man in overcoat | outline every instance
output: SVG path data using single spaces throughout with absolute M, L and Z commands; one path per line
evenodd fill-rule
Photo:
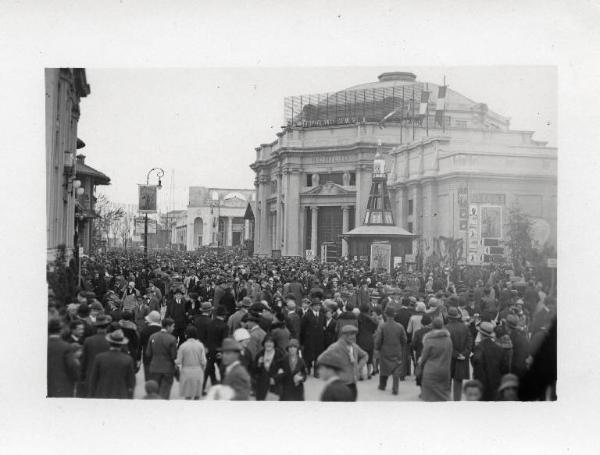
M 92 398 L 104 398 L 127 399 L 132 399 L 135 386 L 135 381 L 134 362 L 132 357 L 122 351 L 122 347 L 128 343 L 128 339 L 124 335 L 122 329 L 118 329 L 106 335 L 106 338 L 110 345 L 109 351 L 103 352 L 97 355 L 94 360 L 89 380 L 89 396 Z
M 65 341 L 60 336 L 62 327 L 59 319 L 51 319 L 48 324 L 48 328 L 49 336 L 48 340 L 47 377 L 47 397 L 74 397 L 75 384 L 79 376 L 79 362 L 76 357 L 76 347 Z
M 314 365 L 313 364 L 324 349 L 324 334 L 325 316 L 321 308 L 321 302 L 322 292 L 315 292 L 312 297 L 311 308 L 303 316 L 301 322 L 301 334 L 300 341 L 303 347 L 302 352 L 307 368 L 309 374 Z M 318 378 L 318 373 L 315 367 L 314 376 Z
M 446 328 L 450 334 L 453 347 L 451 362 L 451 376 L 453 384 L 453 401 L 460 401 L 462 394 L 462 381 L 469 379 L 469 359 L 472 347 L 472 339 L 470 331 L 468 327 L 462 320 L 462 315 L 456 307 L 453 306 L 448 309 L 448 321 Z
M 177 354 L 177 342 L 172 333 L 174 329 L 174 321 L 169 318 L 165 318 L 162 322 L 162 330 L 150 336 L 146 350 L 147 355 L 151 359 L 149 368 L 150 378 L 156 381 L 159 385 L 160 395 L 165 399 L 169 399 L 175 371 L 175 361 Z
M 505 350 L 501 347 L 493 340 L 494 332 L 494 325 L 490 322 L 484 321 L 479 325 L 478 330 L 482 338 L 481 342 L 475 346 L 471 360 L 473 368 L 473 378 L 478 380 L 482 383 L 484 388 L 482 397 L 482 401 L 494 401 L 499 386 L 503 375 L 508 373 L 509 368 L 508 359 L 505 354 Z
M 403 354 L 407 341 L 406 331 L 402 325 L 394 320 L 395 312 L 393 306 L 388 306 L 385 311 L 385 321 L 377 330 L 375 334 L 375 350 L 379 352 L 380 366 L 380 373 L 379 390 L 385 390 L 389 376 L 392 375 L 392 394 L 398 395 L 399 382 L 402 371 Z

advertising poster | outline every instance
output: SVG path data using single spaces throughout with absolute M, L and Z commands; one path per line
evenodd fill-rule
M 139 185 L 139 213 L 156 213 L 157 209 L 157 185 Z
M 370 269 L 378 271 L 383 270 L 389 272 L 391 264 L 391 244 L 387 243 L 378 243 L 376 242 L 371 244 L 371 256 Z
M 499 206 L 484 206 L 480 208 L 481 210 L 481 238 L 502 238 L 502 208 Z

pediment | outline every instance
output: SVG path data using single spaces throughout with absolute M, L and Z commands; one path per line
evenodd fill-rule
M 342 186 L 332 182 L 327 182 L 302 193 L 303 195 L 322 196 L 335 196 L 352 194 L 352 192 L 346 189 Z

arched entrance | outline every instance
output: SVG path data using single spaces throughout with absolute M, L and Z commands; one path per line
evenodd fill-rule
M 198 248 L 198 247 L 202 246 L 203 232 L 203 221 L 201 217 L 197 217 L 194 221 L 194 228 L 193 245 L 194 249 Z

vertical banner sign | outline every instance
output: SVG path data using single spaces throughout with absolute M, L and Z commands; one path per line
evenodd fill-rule
M 470 265 L 480 265 L 483 259 L 482 257 L 480 235 L 480 225 L 479 206 L 475 204 L 471 204 L 469 207 L 468 217 L 467 244 L 467 263 Z
M 459 213 L 459 231 L 467 231 L 468 225 L 468 210 L 469 206 L 468 201 L 468 187 L 459 187 L 457 193 L 457 198 Z
M 139 213 L 156 213 L 157 209 L 157 185 L 138 185 L 139 191 Z
M 375 242 L 370 245 L 371 246 L 370 269 L 377 271 L 384 270 L 390 273 L 391 259 L 391 243 Z

